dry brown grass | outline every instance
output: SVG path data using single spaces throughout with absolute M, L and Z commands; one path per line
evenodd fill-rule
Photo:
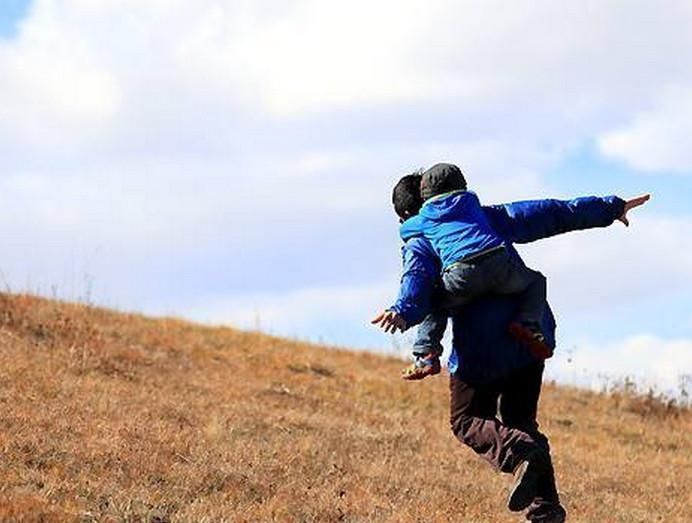
M 423 521 L 503 522 L 521 520 L 504 509 L 506 481 L 455 440 L 448 428 L 447 380 L 439 377 L 412 385 L 396 378 L 402 362 L 391 358 L 333 350 L 225 328 L 206 328 L 176 320 L 157 320 L 17 295 L 0 296 L 0 521 L 253 521 Z M 547 385 L 540 410 L 542 426 L 551 437 L 562 496 L 575 522 L 692 522 L 692 416 L 689 410 L 656 407 L 622 394 L 609 396 Z

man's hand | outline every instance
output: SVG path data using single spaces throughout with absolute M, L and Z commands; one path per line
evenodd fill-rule
M 646 193 L 645 195 L 639 196 L 626 201 L 623 213 L 618 219 L 620 221 L 626 226 L 629 226 L 630 223 L 627 214 L 629 211 L 644 204 L 650 199 L 651 195 Z
M 399 314 L 393 311 L 387 310 L 382 312 L 373 319 L 372 318 L 371 323 L 377 325 L 387 333 L 394 333 L 397 329 L 403 332 L 406 328 L 406 322 Z

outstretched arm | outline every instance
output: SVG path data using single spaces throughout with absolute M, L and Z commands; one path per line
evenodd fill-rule
M 629 226 L 628 212 L 649 200 L 649 194 L 626 201 L 616 196 L 600 197 L 591 196 L 567 200 L 559 200 L 551 199 L 520 202 L 484 207 L 485 212 L 496 231 L 508 241 L 514 243 L 526 243 L 571 231 L 608 226 L 618 219 Z
M 398 297 L 394 305 L 378 314 L 371 322 L 377 325 L 386 332 L 404 331 L 414 325 L 420 323 L 429 311 L 433 287 L 439 271 L 438 262 L 433 251 L 425 241 L 419 238 L 413 238 L 402 249 L 403 269 L 399 293 Z

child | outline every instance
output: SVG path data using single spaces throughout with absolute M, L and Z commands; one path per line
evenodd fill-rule
M 518 256 L 512 255 L 506 248 L 502 239 L 491 227 L 476 195 L 466 190 L 466 182 L 459 168 L 451 164 L 437 164 L 423 173 L 420 188 L 421 199 L 425 201 L 417 216 L 402 216 L 401 236 L 404 242 L 415 236 L 425 236 L 441 262 L 443 287 L 447 294 L 442 300 L 444 308 L 458 307 L 486 294 L 520 294 L 521 300 L 516 319 L 509 327 L 510 333 L 527 347 L 539 359 L 550 357 L 553 351 L 547 346 L 539 324 L 546 304 L 546 281 L 543 275 L 526 267 Z M 428 353 L 416 352 L 416 362 L 404 371 L 404 379 L 420 379 L 440 371 L 439 353 L 428 346 Z M 438 312 L 426 321 L 428 329 L 435 329 L 446 324 L 446 314 Z M 398 329 L 406 328 L 401 317 Z

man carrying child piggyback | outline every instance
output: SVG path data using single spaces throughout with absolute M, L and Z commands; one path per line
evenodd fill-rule
M 460 169 L 455 165 L 441 163 L 424 172 L 421 178 L 421 197 L 424 203 L 418 214 L 404 221 L 400 231 L 403 242 L 421 235 L 430 243 L 441 263 L 441 279 L 445 294 L 442 305 L 446 308 L 458 307 L 488 294 L 517 294 L 519 305 L 515 320 L 508 326 L 509 332 L 537 356 L 544 359 L 551 355 L 551 350 L 545 343 L 545 338 L 541 331 L 540 323 L 546 303 L 546 279 L 542 274 L 526 267 L 520 257 L 516 256 L 506 248 L 505 241 L 493 228 L 480 203 L 476 194 L 468 190 L 466 181 Z M 426 367 L 413 367 L 406 379 L 419 379 L 426 376 Z M 446 321 L 444 310 L 439 321 Z
M 629 226 L 628 211 L 647 202 L 648 195 L 625 201 L 615 196 L 579 198 L 567 201 L 548 199 L 482 207 L 474 194 L 468 192 L 460 170 L 452 164 L 438 164 L 424 173 L 404 176 L 395 186 L 393 197 L 394 209 L 402 221 L 403 257 L 404 266 L 399 295 L 395 305 L 379 314 L 373 321 L 386 331 L 404 330 L 422 322 L 414 346 L 415 363 L 403 373 L 404 379 L 420 379 L 440 372 L 441 341 L 449 315 L 453 320 L 453 340 L 448 366 L 450 376 L 451 426 L 456 437 L 499 471 L 514 475 L 507 507 L 514 512 L 527 509 L 526 520 L 549 523 L 563 523 L 567 515 L 559 500 L 548 440 L 538 429 L 536 417 L 545 358 L 550 356 L 555 345 L 555 319 L 545 297 L 545 282 L 542 275 L 525 267 L 512 244 L 526 243 L 575 230 L 609 226 L 617 219 Z M 472 247 L 459 250 L 459 243 Z

